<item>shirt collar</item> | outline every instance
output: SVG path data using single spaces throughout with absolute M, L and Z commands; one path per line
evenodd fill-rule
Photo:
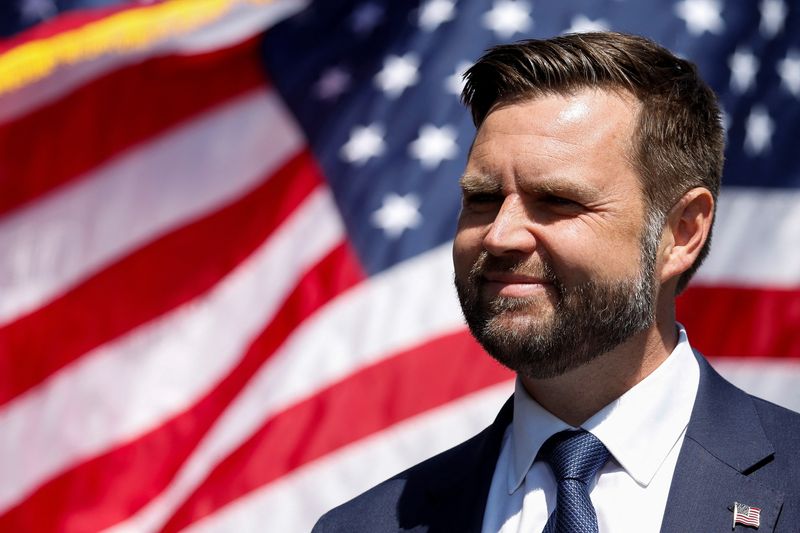
M 691 348 L 684 328 L 679 325 L 678 343 L 671 354 L 658 368 L 615 401 L 606 406 L 580 426 L 598 437 L 625 471 L 640 485 L 647 486 L 683 433 L 689 422 L 699 382 L 699 366 Z M 514 415 L 512 425 L 511 452 L 512 459 L 508 473 L 508 493 L 512 493 L 520 487 L 532 465 L 541 446 L 551 435 L 566 429 L 575 429 L 546 410 L 533 400 L 517 378 L 514 396 Z

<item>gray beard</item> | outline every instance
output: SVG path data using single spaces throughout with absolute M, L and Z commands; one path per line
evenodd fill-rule
M 489 354 L 505 366 L 526 377 L 541 379 L 556 377 L 584 365 L 618 346 L 636 334 L 649 328 L 655 322 L 655 260 L 657 241 L 644 238 L 640 271 L 636 278 L 612 282 L 589 281 L 569 288 L 558 279 L 550 265 L 543 263 L 538 274 L 552 284 L 557 295 L 552 320 L 544 321 L 534 315 L 535 304 L 532 299 L 497 296 L 488 300 L 482 297 L 483 274 L 486 270 L 524 273 L 525 267 L 483 253 L 473 267 L 466 282 L 456 279 L 456 287 L 463 313 L 472 334 Z

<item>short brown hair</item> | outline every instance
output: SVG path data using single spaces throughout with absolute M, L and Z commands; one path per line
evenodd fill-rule
M 478 128 L 495 105 L 550 94 L 562 94 L 586 87 L 598 87 L 613 90 L 623 89 L 634 95 L 642 103 L 633 140 L 632 162 L 640 177 L 649 216 L 663 222 L 669 210 L 690 188 L 699 187 L 707 188 L 717 202 L 723 163 L 724 139 L 719 106 L 713 92 L 700 77 L 694 64 L 676 56 L 663 47 L 643 37 L 613 32 L 594 32 L 566 35 L 544 40 L 527 40 L 491 48 L 465 73 L 466 84 L 461 99 L 470 109 L 475 124 Z M 694 264 L 679 278 L 677 291 L 681 292 L 707 255 L 710 244 L 710 235 Z

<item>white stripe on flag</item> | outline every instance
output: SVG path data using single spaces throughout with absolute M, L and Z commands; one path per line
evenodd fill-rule
M 740 286 L 786 288 L 800 288 L 800 247 L 797 241 L 797 231 L 800 226 L 800 189 L 761 189 L 732 187 L 723 189 L 720 196 L 710 255 L 695 277 L 696 283 L 710 285 L 730 284 Z
M 513 391 L 513 382 L 505 382 L 482 390 L 394 425 L 304 466 L 272 483 L 237 500 L 187 529 L 193 532 L 206 532 L 233 531 L 241 533 L 263 531 L 266 523 L 270 531 L 309 531 L 321 514 L 385 479 L 476 434 L 491 423 L 502 405 Z M 114 533 L 131 533 L 148 530 L 144 523 L 128 522 L 125 528 L 113 528 Z
M 785 359 L 716 357 L 710 360 L 715 369 L 727 379 L 749 393 L 798 412 L 800 411 L 800 362 L 797 358 Z
M 40 306 L 105 265 L 158 236 L 216 209 L 249 191 L 303 148 L 304 142 L 297 126 L 274 92 L 259 89 L 249 93 L 196 119 L 128 151 L 91 174 L 3 218 L 0 224 L 0 295 L 0 324 L 7 323 L 24 313 Z
M 396 352 L 450 332 L 464 329 L 463 321 L 452 284 L 451 242 L 411 259 L 350 290 L 307 319 L 252 379 L 205 437 L 176 476 L 172 484 L 126 524 L 135 524 L 134 530 L 157 530 L 219 461 L 232 452 L 271 416 L 365 366 L 379 361 Z
M 236 364 L 246 347 L 279 309 L 284 298 L 307 270 L 343 241 L 344 230 L 329 190 L 320 186 L 276 231 L 272 237 L 208 293 L 104 346 L 92 351 L 39 386 L 12 401 L 0 411 L 0 478 L 0 511 L 16 502 L 40 483 L 73 464 L 107 450 L 156 426 L 163 420 L 188 408 Z M 18 453 L 22 442 L 25 448 L 25 454 Z
M 309 0 L 281 0 L 272 2 L 267 5 L 256 6 L 241 2 L 235 3 L 224 16 L 210 24 L 196 31 L 172 40 L 168 45 L 169 50 L 178 53 L 198 53 L 227 47 L 243 40 L 275 24 L 281 20 L 289 17 L 304 9 L 309 4 Z

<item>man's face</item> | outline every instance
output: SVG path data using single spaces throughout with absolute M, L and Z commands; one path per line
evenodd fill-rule
M 654 322 L 655 258 L 660 231 L 645 232 L 645 210 L 641 186 L 629 158 L 638 103 L 626 94 L 586 88 L 571 95 L 550 95 L 494 108 L 479 129 L 462 180 L 463 204 L 454 245 L 455 280 L 463 310 L 471 331 L 491 355 L 514 370 L 532 378 L 546 378 L 561 375 L 609 351 Z

